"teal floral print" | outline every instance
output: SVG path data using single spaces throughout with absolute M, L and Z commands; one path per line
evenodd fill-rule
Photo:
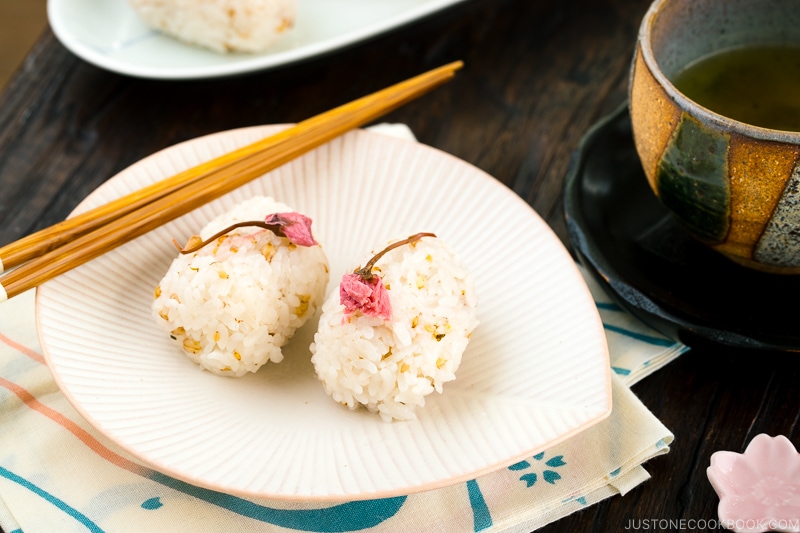
M 563 466 L 567 464 L 564 460 L 562 455 L 557 455 L 545 461 L 545 451 L 532 457 L 535 462 L 522 461 L 508 467 L 509 470 L 518 471 L 533 469 L 534 471 L 525 473 L 520 476 L 519 480 L 525 482 L 527 487 L 531 487 L 536 484 L 540 477 L 546 482 L 553 485 L 562 477 L 555 469 Z

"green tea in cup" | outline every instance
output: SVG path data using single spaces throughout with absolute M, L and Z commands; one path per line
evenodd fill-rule
M 647 181 L 657 197 L 689 234 L 738 264 L 765 272 L 800 275 L 800 1 L 790 0 L 654 0 L 643 19 L 631 68 L 629 105 L 634 141 Z
M 800 47 L 784 45 L 758 45 L 733 48 L 713 53 L 691 63 L 678 72 L 672 80 L 676 88 L 695 102 L 719 114 L 754 126 L 785 131 L 800 131 Z

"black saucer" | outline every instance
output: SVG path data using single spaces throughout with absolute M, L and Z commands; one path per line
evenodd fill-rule
M 627 105 L 591 128 L 586 135 L 572 161 L 565 180 L 564 209 L 571 240 L 580 261 L 620 305 L 663 334 L 691 346 L 709 343 L 737 348 L 788 351 L 800 351 L 800 315 L 797 310 L 800 299 L 800 276 L 765 274 L 739 266 L 693 239 L 660 203 L 649 187 L 634 147 Z

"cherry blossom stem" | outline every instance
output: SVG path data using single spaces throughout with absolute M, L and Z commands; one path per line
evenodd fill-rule
M 218 232 L 204 241 L 197 236 L 191 238 L 185 247 L 181 247 L 175 239 L 172 241 L 182 255 L 194 252 L 204 247 L 210 243 L 238 228 L 245 227 L 257 227 L 269 230 L 279 236 L 285 236 L 282 230 L 282 226 L 275 224 L 269 224 L 262 221 L 243 221 L 232 225 Z
M 364 281 L 369 281 L 373 278 L 372 269 L 377 261 L 387 253 L 394 249 L 407 244 L 413 244 L 420 240 L 423 237 L 437 237 L 434 233 L 421 232 L 411 236 L 406 239 L 395 242 L 385 248 L 372 257 L 364 267 L 356 269 L 354 273 L 359 275 Z

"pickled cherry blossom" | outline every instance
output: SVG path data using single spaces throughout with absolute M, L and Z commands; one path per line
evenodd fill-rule
M 380 318 L 386 321 L 391 320 L 392 312 L 388 291 L 379 277 L 372 272 L 373 267 L 383 255 L 397 247 L 408 244 L 412 245 L 423 237 L 437 237 L 432 233 L 418 233 L 388 246 L 378 253 L 362 268 L 358 268 L 352 273 L 343 275 L 340 285 L 340 302 L 345 308 L 345 316 L 349 316 L 359 312 L 365 315 Z
M 392 314 L 388 291 L 378 276 L 374 275 L 369 281 L 356 273 L 350 273 L 343 276 L 340 285 L 340 301 L 345 308 L 345 315 L 351 315 L 357 311 L 365 315 L 380 318 L 386 321 L 391 320 Z
M 182 248 L 174 239 L 173 242 L 182 254 L 192 253 L 223 236 L 238 228 L 245 227 L 257 227 L 272 231 L 275 235 L 287 238 L 293 245 L 309 247 L 319 244 L 313 237 L 311 230 L 312 219 L 300 213 L 294 212 L 286 212 L 284 213 L 274 213 L 267 216 L 264 221 L 248 221 L 235 223 L 204 240 L 196 235 L 190 238 L 186 246 Z

